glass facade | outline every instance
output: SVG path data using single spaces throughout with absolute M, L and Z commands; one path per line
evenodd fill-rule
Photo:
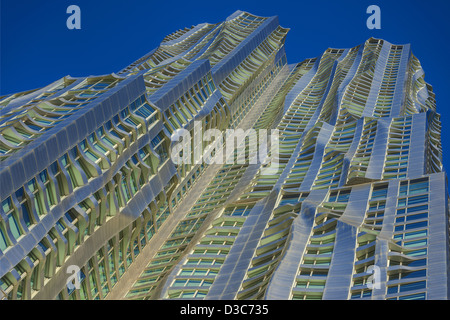
M 115 74 L 75 78 L 67 76 L 43 88 L 0 97 L 0 170 L 1 196 L 0 217 L 0 299 L 292 299 L 296 300 L 325 299 L 449 299 L 449 216 L 447 178 L 442 163 L 440 136 L 441 124 L 432 87 L 424 81 L 423 69 L 408 45 L 395 45 L 373 38 L 351 49 L 328 49 L 320 56 L 288 65 L 284 45 L 287 29 L 280 26 L 277 17 L 260 17 L 239 10 L 218 24 L 203 23 L 168 34 L 157 48 Z M 228 153 L 225 165 L 197 161 L 175 164 L 171 157 L 174 136 L 183 129 L 191 134 L 192 156 L 199 146 L 194 133 L 196 126 L 223 132 L 227 129 L 277 129 L 279 148 L 266 163 L 252 164 L 250 147 L 245 149 L 245 163 L 238 162 L 238 146 Z M 68 285 L 70 266 L 78 266 L 79 288 Z M 261 141 L 250 138 L 250 144 L 261 146 Z

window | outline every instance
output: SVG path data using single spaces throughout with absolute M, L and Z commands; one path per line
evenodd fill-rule
M 352 292 L 350 299 L 370 298 L 372 295 L 372 290 L 367 289 L 363 290 L 353 291 Z
M 12 233 L 15 239 L 17 239 L 22 235 L 22 231 L 20 230 L 19 225 L 15 217 L 14 218 L 14 214 L 10 214 L 8 220 L 9 226 Z
M 428 221 L 423 221 L 421 222 L 411 223 L 409 224 L 399 225 L 395 227 L 395 232 L 401 231 L 414 229 L 418 228 L 422 228 L 427 227 L 428 223 Z
M 161 160 L 161 164 L 162 163 L 167 159 L 168 159 L 168 154 L 166 148 L 165 144 L 164 146 L 164 141 L 165 139 L 162 133 L 160 133 L 151 141 L 151 145 L 156 153 L 160 156 Z
M 384 185 L 377 185 L 373 188 L 371 200 L 382 199 L 386 198 L 388 189 L 388 185 L 386 184 L 382 184 Z
M 400 222 L 411 221 L 415 220 L 424 219 L 428 218 L 428 212 L 423 213 L 417 214 L 404 216 L 398 217 L 395 219 L 396 223 Z
M 420 293 L 418 294 L 409 295 L 401 296 L 400 295 L 399 300 L 425 300 L 426 298 L 426 294 L 424 293 Z
M 298 288 L 320 289 L 324 289 L 325 287 L 325 282 L 324 280 L 320 281 L 308 280 L 298 280 L 296 286 Z
M 411 247 L 422 246 L 426 246 L 428 242 L 427 243 L 427 239 L 420 239 L 422 240 L 406 241 L 403 244 L 404 247 Z
M 426 271 L 424 268 L 423 270 L 415 271 L 410 271 L 412 272 L 407 271 L 403 271 L 400 273 L 393 274 L 389 276 L 389 282 L 390 280 L 407 279 L 422 277 L 425 277 L 426 275 Z
M 405 234 L 394 235 L 394 239 L 408 239 L 420 237 L 426 237 L 427 235 L 427 230 L 419 230 L 419 231 L 404 233 Z
M 8 247 L 8 243 L 6 238 L 2 227 L 0 225 L 0 250 L 2 251 L 6 251 L 4 250 Z
M 416 282 L 410 283 L 397 285 L 388 287 L 387 293 L 390 294 L 400 293 L 410 291 L 424 289 L 426 289 L 426 281 L 418 281 L 420 282 Z
M 412 195 L 418 194 L 427 193 L 429 189 L 428 186 L 429 185 L 428 181 L 428 177 L 424 178 L 416 179 L 413 180 L 407 181 L 402 181 L 400 185 L 399 195 L 401 196 Z
M 351 189 L 345 189 L 347 190 L 343 190 L 335 191 L 331 192 L 328 202 L 348 202 L 351 191 Z

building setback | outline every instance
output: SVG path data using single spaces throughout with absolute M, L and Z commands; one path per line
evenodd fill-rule
M 441 124 L 432 87 L 424 81 L 424 71 L 408 45 L 395 45 L 374 37 L 351 49 L 328 49 L 320 56 L 288 65 L 284 45 L 288 29 L 279 26 L 278 17 L 261 17 L 237 10 L 222 23 L 197 25 L 167 35 L 156 49 L 115 74 L 76 78 L 67 76 L 43 88 L 0 97 L 0 199 L 0 299 L 425 299 L 449 299 L 449 218 L 447 177 L 443 167 L 440 134 Z M 232 161 L 220 165 L 197 161 L 176 164 L 171 160 L 172 139 L 182 128 L 193 134 L 195 125 L 207 129 L 278 129 L 278 151 L 270 153 L 268 163 L 250 164 L 251 153 L 247 148 L 245 164 L 237 162 L 237 151 L 228 156 Z M 192 151 L 206 152 L 206 143 L 191 136 Z

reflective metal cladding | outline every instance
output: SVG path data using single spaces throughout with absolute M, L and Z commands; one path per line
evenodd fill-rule
M 0 299 L 377 299 L 449 299 L 449 218 L 447 178 L 442 164 L 441 123 L 432 87 L 424 81 L 424 71 L 408 45 L 395 45 L 381 39 L 371 39 L 350 49 L 328 49 L 319 56 L 288 65 L 284 45 L 289 30 L 280 26 L 277 17 L 261 17 L 238 10 L 221 23 L 204 23 L 168 34 L 156 49 L 115 74 L 76 78 L 67 76 L 42 88 L 0 97 L 0 196 Z M 223 132 L 228 128 L 244 132 L 277 130 L 277 148 L 271 148 L 266 162 L 253 163 L 252 147 L 238 153 L 243 142 L 262 147 L 261 137 L 248 136 L 229 151 L 223 164 L 195 160 L 194 154 L 219 154 L 226 149 L 225 137 L 187 135 L 191 152 L 182 156 L 193 161 L 174 163 L 171 158 L 176 136 L 183 130 L 192 133 L 199 128 L 204 132 Z M 207 144 L 214 138 L 218 146 L 208 149 Z M 242 155 L 247 161 L 235 161 Z

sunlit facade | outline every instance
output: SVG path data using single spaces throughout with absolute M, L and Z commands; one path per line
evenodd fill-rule
M 280 26 L 277 17 L 260 17 L 239 10 L 218 24 L 204 23 L 169 34 L 157 48 L 119 72 L 101 76 L 75 78 L 67 76 L 43 88 L 1 97 L 0 139 L 1 181 L 0 236 L 0 299 L 416 299 L 449 299 L 449 217 L 447 179 L 443 168 L 440 138 L 440 120 L 431 86 L 424 81 L 424 72 L 408 45 L 395 45 L 373 38 L 351 49 L 328 49 L 319 57 L 288 65 L 284 45 L 288 30 Z M 279 129 L 279 149 L 266 164 L 209 164 L 202 162 L 174 164 L 171 158 L 172 138 L 180 128 L 192 132 L 199 122 L 203 129 Z M 68 285 L 71 265 L 80 268 L 79 288 Z M 200 147 L 193 137 L 191 150 Z

